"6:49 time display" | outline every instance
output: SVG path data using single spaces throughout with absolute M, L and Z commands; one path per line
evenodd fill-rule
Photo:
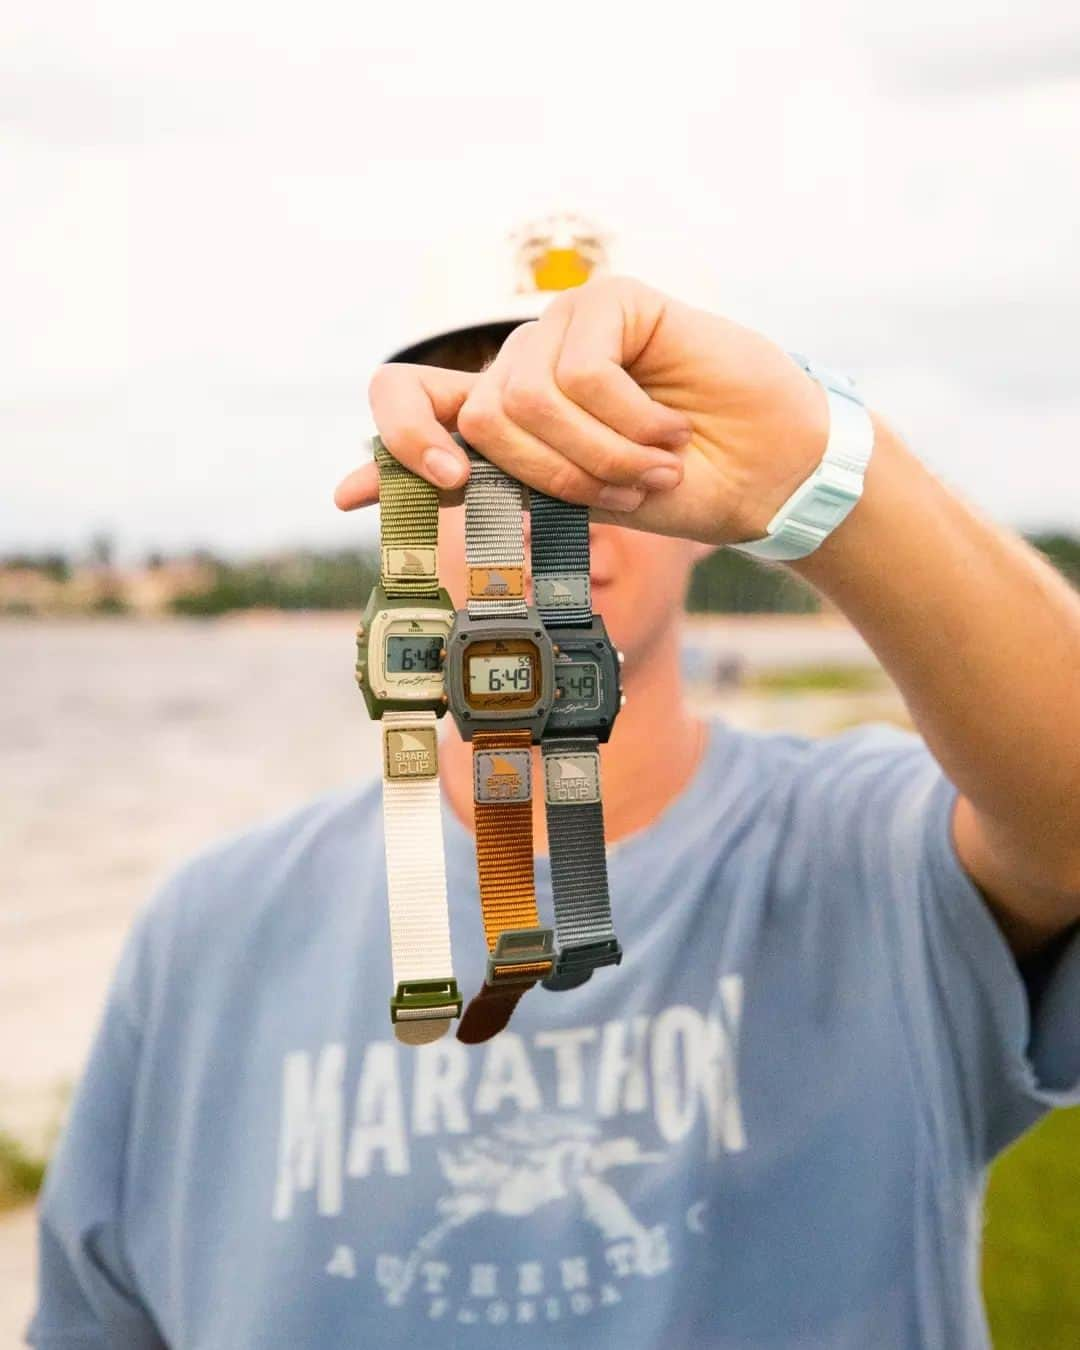
M 527 654 L 504 656 L 472 656 L 469 661 L 469 675 L 471 687 L 474 693 L 491 694 L 507 691 L 518 693 L 527 693 L 532 691 L 532 662 Z

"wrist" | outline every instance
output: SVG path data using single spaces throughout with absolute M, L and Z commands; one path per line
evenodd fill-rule
M 776 509 L 762 533 L 730 547 L 761 561 L 791 562 L 811 555 L 843 523 L 861 497 L 866 471 L 873 449 L 875 430 L 870 414 L 850 377 L 808 361 L 805 357 L 792 354 L 791 361 L 801 368 L 827 401 L 828 416 L 826 446 L 815 454 L 812 467 L 800 473 L 798 484 Z
M 885 541 L 904 528 L 903 484 L 910 479 L 914 461 L 900 438 L 876 411 L 867 409 L 874 432 L 873 448 L 866 471 L 861 495 L 848 514 L 813 552 L 787 565 L 827 594 L 831 581 L 848 575 L 860 565 L 860 558 L 880 559 Z

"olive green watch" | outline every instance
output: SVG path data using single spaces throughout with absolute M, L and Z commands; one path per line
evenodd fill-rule
M 356 677 L 370 715 L 382 725 L 383 815 L 394 993 L 389 1006 L 396 1037 L 407 1044 L 421 1044 L 443 1036 L 463 1004 L 452 970 L 438 767 L 437 719 L 445 712 L 443 663 L 455 609 L 446 590 L 439 585 L 437 562 L 438 500 L 435 488 L 402 466 L 375 435 L 372 443 L 380 481 L 380 580 L 372 590 L 357 636 Z

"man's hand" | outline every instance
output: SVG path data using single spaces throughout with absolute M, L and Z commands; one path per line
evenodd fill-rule
M 376 425 L 387 448 L 406 465 L 445 491 L 460 489 L 468 475 L 468 462 L 446 428 L 456 428 L 466 441 L 513 476 L 556 497 L 589 505 L 598 518 L 717 545 L 759 537 L 780 504 L 808 477 L 823 456 L 828 434 L 828 406 L 822 389 L 771 341 L 734 323 L 679 302 L 632 278 L 606 277 L 567 291 L 551 302 L 541 318 L 513 329 L 494 362 L 479 375 L 397 363 L 378 367 L 368 392 Z M 377 499 L 377 475 L 367 465 L 345 478 L 334 499 L 346 511 Z

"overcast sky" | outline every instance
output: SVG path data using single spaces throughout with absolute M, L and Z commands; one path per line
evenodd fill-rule
M 94 530 L 112 530 L 127 553 L 200 544 L 232 549 L 353 542 L 374 525 L 333 510 L 334 483 L 363 456 L 369 373 L 388 350 L 421 334 L 441 273 L 450 297 L 496 290 L 507 267 L 506 234 L 532 215 L 568 207 L 613 233 L 615 269 L 759 327 L 787 345 L 849 369 L 931 465 L 959 489 L 1009 524 L 1080 528 L 1080 14 L 1075 0 L 1019 4 L 830 1 L 725 5 L 673 0 L 637 11 L 608 4 L 276 5 L 264 0 L 54 2 L 6 8 L 0 61 L 0 548 L 82 545 Z

